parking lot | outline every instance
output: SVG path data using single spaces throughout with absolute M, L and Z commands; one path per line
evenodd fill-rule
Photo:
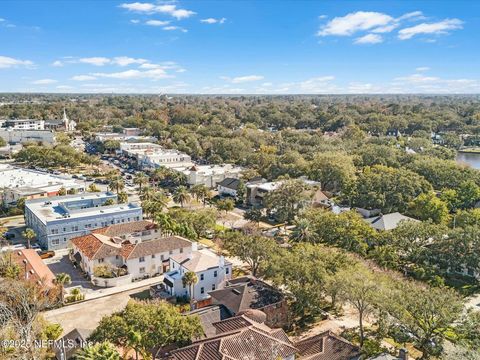
M 80 269 L 74 267 L 68 256 L 68 250 L 58 250 L 54 257 L 44 260 L 48 267 L 54 274 L 63 273 L 69 274 L 71 278 L 71 284 L 66 284 L 65 287 L 68 293 L 70 288 L 78 287 L 84 294 L 92 292 L 99 288 L 94 286 L 88 279 L 86 279 Z

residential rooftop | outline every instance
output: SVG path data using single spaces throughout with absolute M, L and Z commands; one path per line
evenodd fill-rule
M 219 266 L 219 261 L 220 257 L 214 254 L 206 251 L 198 250 L 193 252 L 190 254 L 178 254 L 171 257 L 171 259 L 175 261 L 181 265 L 189 271 L 195 272 L 199 272 L 214 268 Z M 227 260 L 224 264 L 230 264 Z
M 12 260 L 17 263 L 24 278 L 30 281 L 35 282 L 48 288 L 54 287 L 55 276 L 52 272 L 43 261 L 40 257 L 38 253 L 33 249 L 21 249 L 12 251 Z

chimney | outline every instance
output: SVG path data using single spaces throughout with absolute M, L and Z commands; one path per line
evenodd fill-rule
M 223 268 L 225 265 L 225 260 L 224 256 L 219 256 L 219 267 Z
M 404 348 L 401 348 L 399 351 L 399 359 L 402 360 L 408 360 L 409 358 L 408 354 L 408 350 Z
M 198 251 L 198 243 L 196 241 L 192 241 L 192 252 Z

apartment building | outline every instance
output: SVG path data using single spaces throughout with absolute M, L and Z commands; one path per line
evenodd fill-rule
M 59 249 L 66 248 L 72 238 L 88 234 L 94 229 L 105 227 L 109 225 L 142 220 L 142 207 L 133 203 L 117 204 L 117 195 L 109 192 L 104 193 L 88 193 L 76 195 L 60 196 L 44 199 L 27 200 L 25 204 L 25 216 L 26 226 L 34 230 L 42 247 L 49 249 Z M 106 205 L 113 201 L 114 205 Z

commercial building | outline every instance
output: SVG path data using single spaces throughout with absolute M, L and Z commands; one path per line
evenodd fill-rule
M 83 192 L 85 189 L 85 182 L 76 180 L 66 176 L 52 174 L 31 169 L 26 169 L 17 167 L 7 164 L 0 164 L 0 188 L 4 189 L 2 195 L 2 201 L 4 206 L 14 206 L 20 198 L 30 199 L 41 198 L 58 195 L 58 191 L 62 188 L 69 190 L 73 189 L 77 192 Z
M 130 158 L 135 159 L 138 167 L 144 169 L 154 169 L 162 166 L 172 168 L 185 168 L 193 165 L 191 158 L 189 155 L 173 149 L 166 149 L 157 144 L 146 142 L 148 143 L 120 143 L 120 149 L 124 155 Z
M 50 130 L 26 130 L 7 128 L 0 128 L 0 137 L 7 143 L 12 145 L 17 144 L 22 144 L 30 142 L 36 142 L 52 144 L 55 142 L 54 132 Z
M 188 184 L 192 186 L 201 184 L 206 186 L 210 188 L 214 188 L 220 182 L 227 178 L 239 178 L 241 173 L 244 170 L 240 167 L 229 164 L 224 164 L 220 165 L 195 165 L 189 168 L 180 171 L 187 177 Z
M 224 256 L 218 256 L 209 250 L 205 249 L 197 250 L 197 243 L 192 243 L 192 252 L 188 253 L 180 254 L 170 257 L 170 271 L 164 274 L 164 283 L 168 293 L 172 296 L 185 297 L 192 297 L 196 302 L 200 302 L 197 307 L 202 307 L 202 302 L 211 298 L 208 292 L 223 288 L 225 281 L 231 279 L 232 271 L 232 264 L 225 260 Z M 198 278 L 198 282 L 193 287 L 192 295 L 190 294 L 188 286 L 184 286 L 182 279 L 187 272 L 194 272 Z
M 1 127 L 6 128 L 8 128 L 16 130 L 45 130 L 45 121 L 43 120 L 29 119 L 11 119 L 7 120 L 2 120 L 0 121 L 1 125 Z
M 109 225 L 142 220 L 142 208 L 138 205 L 132 203 L 107 205 L 106 202 L 117 202 L 117 195 L 109 192 L 104 193 L 88 193 L 76 195 L 59 196 L 46 199 L 27 200 L 25 206 L 25 216 L 26 226 L 34 230 L 42 247 L 49 249 L 57 249 L 66 248 L 70 239 L 88 234 L 94 229 L 105 227 Z

